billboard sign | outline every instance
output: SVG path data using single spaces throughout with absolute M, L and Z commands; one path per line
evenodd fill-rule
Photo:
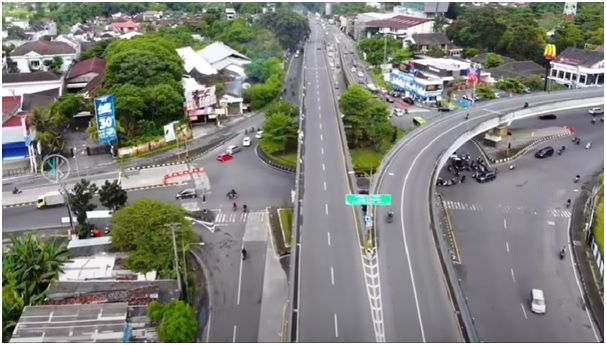
M 214 105 L 217 103 L 216 90 L 216 86 L 212 86 L 205 88 L 203 87 L 199 89 L 193 90 L 186 93 L 185 99 L 186 103 L 185 107 L 187 110 L 192 112 L 198 109 L 209 107 Z
M 480 77 L 480 70 L 479 66 L 475 65 L 471 65 L 468 71 L 467 76 L 468 84 L 472 85 L 476 85 L 479 81 Z
M 101 97 L 95 98 L 94 102 L 97 122 L 97 127 L 100 144 L 107 144 L 117 140 L 117 135 L 115 113 L 114 95 L 107 95 Z

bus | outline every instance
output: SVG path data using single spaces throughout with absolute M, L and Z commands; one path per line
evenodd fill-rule
M 426 122 L 426 120 L 421 117 L 417 116 L 413 117 L 413 128 L 418 128 L 420 126 L 424 125 Z

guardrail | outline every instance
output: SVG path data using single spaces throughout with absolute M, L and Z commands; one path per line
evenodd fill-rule
M 559 102 L 550 102 L 534 107 L 494 117 L 480 123 L 457 138 L 450 147 L 443 151 L 438 160 L 431 178 L 431 187 L 428 193 L 430 208 L 431 225 L 440 251 L 440 258 L 448 280 L 448 284 L 458 308 L 458 318 L 468 342 L 480 342 L 469 307 L 462 292 L 445 239 L 440 235 L 445 232 L 441 227 L 441 223 L 439 219 L 439 201 L 434 191 L 439 169 L 444 165 L 452 153 L 459 147 L 479 133 L 495 127 L 503 123 L 510 123 L 514 120 L 529 117 L 556 110 L 566 110 L 603 104 L 603 97 L 596 97 L 599 91 L 573 91 L 567 90 L 559 93 L 571 93 L 588 96 L 587 98 L 583 98 Z M 385 156 L 377 172 L 377 177 L 371 187 L 371 194 L 376 194 L 387 168 L 396 155 L 412 140 L 432 127 L 426 125 L 420 127 L 399 141 Z M 448 120 L 448 118 L 443 118 L 432 123 L 434 125 Z M 453 112 L 453 116 L 461 115 L 463 111 Z M 521 101 L 529 98 L 520 96 Z
M 302 171 L 304 164 L 305 147 L 303 137 L 299 136 L 297 139 L 297 164 L 295 174 L 295 194 L 293 212 L 293 228 L 292 232 L 289 277 L 289 297 L 287 301 L 287 324 L 285 328 L 287 334 L 283 335 L 283 339 L 288 339 L 292 342 L 298 342 L 299 320 L 299 297 L 300 275 L 300 231 L 303 221 L 302 213 L 304 189 L 304 175 Z M 306 53 L 308 48 L 304 47 L 302 59 L 303 59 L 301 76 L 299 104 L 299 127 L 300 133 L 304 131 L 306 122 L 305 119 L 305 75 Z
M 294 170 L 292 167 L 288 167 L 277 163 L 269 158 L 263 151 L 260 147 L 260 145 L 256 145 L 255 150 L 257 154 L 257 155 L 264 163 L 273 168 L 277 170 L 279 170 L 286 173 L 296 173 L 296 167 Z

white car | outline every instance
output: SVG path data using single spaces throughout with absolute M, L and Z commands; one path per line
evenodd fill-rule
M 364 73 L 361 71 L 360 70 L 357 74 L 359 78 L 363 78 L 364 77 Z
M 351 70 L 352 73 L 356 73 L 357 71 L 355 67 L 352 67 Z
M 251 138 L 247 136 L 243 138 L 242 146 L 245 147 L 250 147 L 251 145 Z
M 257 131 L 255 135 L 255 138 L 260 139 L 263 137 L 264 132 L 262 131 Z
M 589 114 L 594 115 L 599 115 L 604 113 L 604 112 L 602 108 L 599 108 L 595 107 L 597 108 L 592 108 L 589 110 Z
M 531 292 L 531 297 L 530 301 L 531 309 L 532 312 L 538 314 L 545 314 L 546 310 L 546 307 L 544 295 L 542 290 L 538 289 L 532 289 Z
M 402 117 L 404 115 L 404 111 L 403 110 L 399 108 L 395 108 L 394 111 L 395 115 L 398 117 Z
M 241 151 L 240 147 L 236 145 L 231 145 L 226 149 L 226 153 L 231 154 L 229 155 L 234 155 L 236 153 Z

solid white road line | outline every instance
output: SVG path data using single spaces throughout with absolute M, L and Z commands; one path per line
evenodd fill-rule
M 327 190 L 327 186 L 325 181 L 324 183 L 324 188 L 325 192 Z
M 323 171 L 325 171 L 325 165 L 323 162 L 322 167 Z
M 510 269 L 512 278 L 514 283 L 516 282 L 516 281 L 513 269 Z
M 338 337 L 338 324 L 337 315 L 335 312 L 334 317 L 334 321 L 335 333 L 335 337 L 339 338 Z
M 335 285 L 334 278 L 334 270 L 332 266 L 330 268 L 331 275 L 331 279 L 332 285 Z
M 526 319 L 528 318 L 527 316 L 527 312 L 526 314 L 525 308 L 523 303 L 521 303 L 521 307 L 523 312 L 524 318 Z
M 568 255 L 572 268 L 575 278 L 576 283 L 580 294 L 583 305 L 587 305 L 581 285 L 577 274 L 576 267 L 573 257 L 575 255 Z M 595 338 L 597 342 L 602 342 L 598 334 L 594 325 L 593 320 L 589 312 L 589 308 L 585 308 L 586 314 L 588 318 L 588 321 L 591 326 Z M 569 247 L 569 252 L 572 252 L 573 248 L 572 240 L 570 236 L 570 231 L 565 231 L 567 232 Z M 566 229 L 570 229 L 571 223 L 571 219 L 569 217 Z
M 242 257 L 240 261 L 239 276 L 238 286 L 237 297 L 237 305 L 241 304 L 240 303 L 241 289 L 242 280 L 243 262 Z M 242 245 L 242 249 L 244 249 L 244 242 Z
M 331 246 L 331 237 L 330 232 L 327 232 L 328 247 L 329 246 Z
M 325 210 L 327 216 L 328 214 L 328 204 L 325 204 Z
M 508 253 L 510 252 L 509 247 L 509 245 L 507 241 L 506 242 L 506 249 Z

